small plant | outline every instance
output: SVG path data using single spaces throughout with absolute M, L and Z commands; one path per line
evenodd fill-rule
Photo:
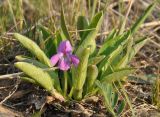
M 160 100 L 159 102 L 160 96 L 160 80 L 158 77 L 155 81 L 154 85 L 153 83 L 152 94 L 152 103 L 158 107 L 160 110 Z
M 53 96 L 61 101 L 74 100 L 78 100 L 78 101 L 100 92 L 104 95 L 106 107 L 114 116 L 118 116 L 122 111 L 126 103 L 123 99 L 120 104 L 116 110 L 117 114 L 116 115 L 114 110 L 117 104 L 118 98 L 118 94 L 113 86 L 113 83 L 120 83 L 121 81 L 125 81 L 127 76 L 135 71 L 135 69 L 128 66 L 128 64 L 135 55 L 146 42 L 148 39 L 144 38 L 133 40 L 133 35 L 144 21 L 155 5 L 151 4 L 145 12 L 129 30 L 120 34 L 118 30 L 113 30 L 107 37 L 102 45 L 100 49 L 96 48 L 96 37 L 99 30 L 101 26 L 103 18 L 103 12 L 100 12 L 95 15 L 89 23 L 85 16 L 79 16 L 77 23 L 77 30 L 83 30 L 79 32 L 80 41 L 76 40 L 72 40 L 66 26 L 64 15 L 62 8 L 61 17 L 61 26 L 60 30 L 57 30 L 55 35 L 53 36 L 51 31 L 47 28 L 41 25 L 40 24 L 38 28 L 39 34 L 38 41 L 39 39 L 38 45 L 30 39 L 17 33 L 14 34 L 14 37 L 26 48 L 34 55 L 36 59 L 24 56 L 17 56 L 16 59 L 20 62 L 16 62 L 15 66 L 25 73 L 21 77 L 22 79 L 41 86 L 47 90 Z
M 115 87 L 111 84 L 105 83 L 101 83 L 98 81 L 97 80 L 96 84 L 100 90 L 100 91 L 104 97 L 105 103 L 106 106 L 108 111 L 115 117 L 115 116 L 119 116 L 122 112 L 123 111 L 126 104 L 126 101 L 124 100 L 120 100 L 118 105 L 118 98 L 119 96 L 117 91 L 115 91 L 113 87 Z

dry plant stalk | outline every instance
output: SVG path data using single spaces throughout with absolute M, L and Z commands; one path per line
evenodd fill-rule
M 160 98 L 160 80 L 158 77 L 153 85 L 152 94 L 152 103 L 158 107 L 160 110 L 160 100 L 159 102 Z

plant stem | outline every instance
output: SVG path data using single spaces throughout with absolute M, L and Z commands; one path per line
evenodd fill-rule
M 67 72 L 65 70 L 64 75 L 64 97 L 65 95 L 66 97 L 68 84 L 67 79 Z
M 75 93 L 73 95 L 74 99 L 79 100 L 83 99 L 82 98 L 82 93 L 83 89 L 74 89 L 73 93 Z
M 69 97 L 72 98 L 74 88 L 72 87 L 69 94 Z
M 59 93 L 54 89 L 50 91 L 50 94 L 55 98 L 61 101 L 61 102 L 65 101 L 65 98 Z

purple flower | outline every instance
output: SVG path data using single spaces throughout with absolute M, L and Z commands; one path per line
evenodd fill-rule
M 76 66 L 79 64 L 79 60 L 77 56 L 73 55 L 72 54 L 72 47 L 69 41 L 67 39 L 66 41 L 62 41 L 59 46 L 58 49 L 58 50 L 57 54 L 53 55 L 51 58 L 51 63 L 54 67 L 58 62 L 58 66 L 60 70 L 67 71 L 71 66 L 72 63 L 75 67 Z

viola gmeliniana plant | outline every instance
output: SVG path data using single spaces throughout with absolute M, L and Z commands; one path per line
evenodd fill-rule
M 144 13 L 130 29 L 126 31 L 118 30 L 113 29 L 106 38 L 100 48 L 96 48 L 96 37 L 101 26 L 103 19 L 103 12 L 100 12 L 95 15 L 89 23 L 85 16 L 79 16 L 77 20 L 77 30 L 84 30 L 79 32 L 79 39 L 75 40 L 71 38 L 67 28 L 63 12 L 62 9 L 61 16 L 61 28 L 57 30 L 54 34 L 47 27 L 40 25 L 37 26 L 37 32 L 39 35 L 36 42 L 28 38 L 17 33 L 14 34 L 14 37 L 27 49 L 35 56 L 33 58 L 25 56 L 16 56 L 16 59 L 20 62 L 16 62 L 15 66 L 25 73 L 21 77 L 21 79 L 32 83 L 36 85 L 39 85 L 48 91 L 55 98 L 61 101 L 75 100 L 79 101 L 87 98 L 98 93 L 102 94 L 104 97 L 106 106 L 108 111 L 114 116 L 118 116 L 123 110 L 127 102 L 131 108 L 131 105 L 128 98 L 125 93 L 123 86 L 123 83 L 127 80 L 127 76 L 135 71 L 135 69 L 130 67 L 129 63 L 136 54 L 140 49 L 148 41 L 145 37 L 133 39 L 135 33 L 146 18 L 153 9 L 154 5 L 153 4 L 148 7 Z M 119 100 L 119 94 L 117 89 L 123 89 L 120 92 L 124 93 L 124 100 Z

